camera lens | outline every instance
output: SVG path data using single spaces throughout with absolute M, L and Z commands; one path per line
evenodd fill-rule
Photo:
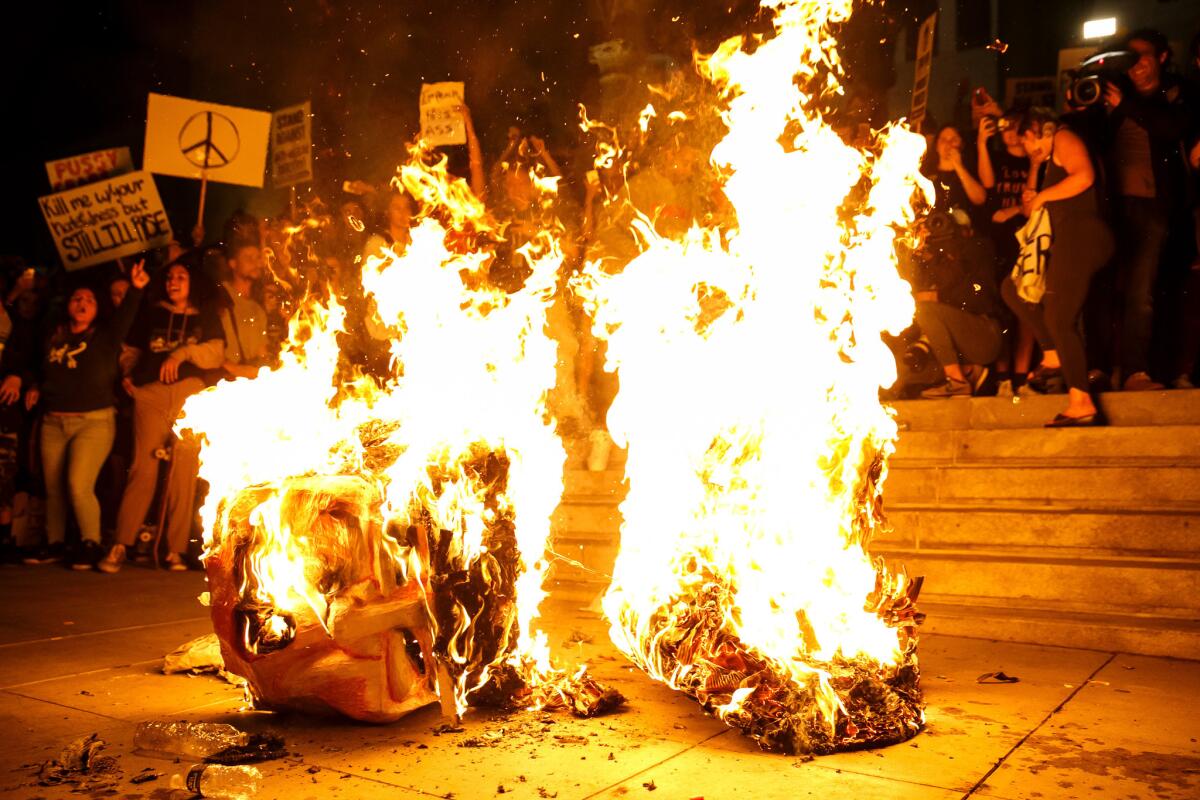
M 1075 104 L 1079 106 L 1089 106 L 1095 104 L 1100 98 L 1102 94 L 1102 86 L 1099 76 L 1091 75 L 1078 79 L 1072 88 L 1072 94 Z

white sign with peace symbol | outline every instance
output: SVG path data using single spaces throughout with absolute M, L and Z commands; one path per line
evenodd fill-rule
M 149 97 L 145 147 L 143 163 L 145 169 L 154 173 L 259 187 L 263 185 L 272 116 L 266 112 L 151 93 Z
M 185 122 L 179 133 L 179 145 L 184 157 L 193 164 L 204 169 L 224 167 L 232 163 L 237 157 L 240 147 L 240 138 L 236 124 L 226 115 L 210 110 L 196 113 Z

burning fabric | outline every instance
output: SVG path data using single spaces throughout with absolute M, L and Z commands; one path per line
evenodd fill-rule
M 556 374 L 557 344 L 544 333 L 562 259 L 554 228 L 541 231 L 519 250 L 529 275 L 515 291 L 501 291 L 489 278 L 491 254 L 472 243 L 486 239 L 490 229 L 482 207 L 466 187 L 417 149 L 396 180 L 425 210 L 406 243 L 363 265 L 361 285 L 379 315 L 374 327 L 389 330 L 393 375 L 381 385 L 367 378 L 340 383 L 338 333 L 346 327 L 346 312 L 335 302 L 308 305 L 297 317 L 279 367 L 251 381 L 228 382 L 188 400 L 179 428 L 204 437 L 201 474 L 211 485 L 204 516 L 213 621 L 227 669 L 247 678 L 255 700 L 262 706 L 337 713 L 368 721 L 387 722 L 437 700 L 449 715 L 461 715 L 470 703 L 569 708 L 585 714 L 613 704 L 614 698 L 581 676 L 570 678 L 550 667 L 546 637 L 535 629 L 551 515 L 561 495 L 564 452 L 545 405 Z
M 698 65 L 721 93 L 726 134 L 711 154 L 737 222 L 667 238 L 643 217 L 644 251 L 617 274 L 590 264 L 578 286 L 593 311 L 595 334 L 607 342 L 607 369 L 620 371 L 620 389 L 608 415 L 609 432 L 628 451 L 621 545 L 604 608 L 615 644 L 649 675 L 691 695 L 710 711 L 772 751 L 819 752 L 899 741 L 915 734 L 924 722 L 916 656 L 916 583 L 871 561 L 865 547 L 882 521 L 882 487 L 897 431 L 893 417 L 879 402 L 879 389 L 895 380 L 895 364 L 879 335 L 908 327 L 914 312 L 909 287 L 896 275 L 894 239 L 912 222 L 914 198 L 931 189 L 917 171 L 925 142 L 904 128 L 879 132 L 865 151 L 847 144 L 818 114 L 823 96 L 839 91 L 837 51 L 830 27 L 848 19 L 852 0 L 762 0 L 774 16 L 775 35 L 746 48 L 741 38 L 729 41 Z

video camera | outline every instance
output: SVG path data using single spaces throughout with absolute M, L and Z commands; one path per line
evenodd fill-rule
M 1084 109 L 1097 105 L 1104 95 L 1104 84 L 1108 82 L 1121 84 L 1127 82 L 1127 72 L 1139 60 L 1139 54 L 1130 50 L 1117 50 L 1096 54 L 1082 61 L 1078 67 L 1066 73 L 1068 82 L 1067 95 L 1067 103 L 1076 108 Z

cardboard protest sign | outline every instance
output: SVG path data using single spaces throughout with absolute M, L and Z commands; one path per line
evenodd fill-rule
M 465 121 L 458 108 L 464 104 L 464 82 L 441 82 L 430 84 L 423 84 L 420 97 L 420 116 L 421 138 L 431 146 L 462 144 L 466 143 Z
M 301 104 L 275 111 L 272 116 L 271 147 L 271 173 L 273 187 L 283 187 L 312 181 L 311 107 L 308 101 Z
M 150 93 L 149 98 L 143 168 L 154 173 L 262 188 L 272 116 L 267 112 Z
M 51 190 L 56 191 L 131 172 L 133 168 L 129 147 L 119 147 L 106 149 L 47 162 L 45 164 L 49 178 Z
M 917 35 L 917 45 L 911 108 L 909 118 L 912 129 L 919 132 L 922 127 L 927 107 L 929 83 L 936 32 L 937 12 L 933 12 L 921 25 Z
M 39 198 L 39 204 L 63 263 L 67 270 L 75 270 L 165 245 L 174 237 L 151 174 L 144 170 Z

